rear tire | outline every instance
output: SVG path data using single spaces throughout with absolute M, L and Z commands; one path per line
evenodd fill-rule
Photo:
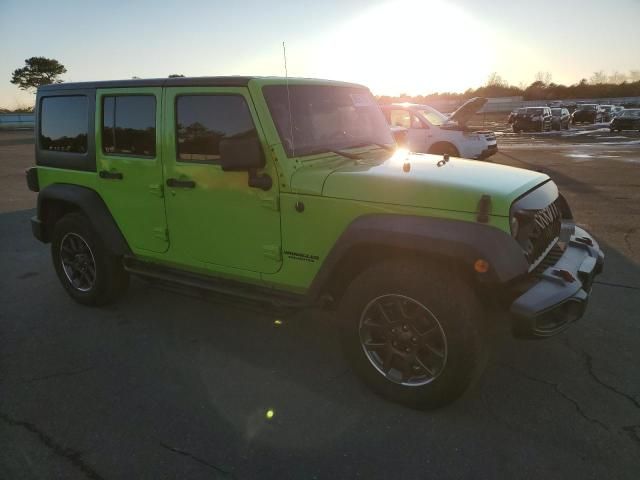
M 385 261 L 370 267 L 353 280 L 346 291 L 339 308 L 344 352 L 361 379 L 376 392 L 386 398 L 414 408 L 428 409 L 443 406 L 455 400 L 467 389 L 484 365 L 483 310 L 472 287 L 453 268 L 408 261 Z
M 122 259 L 111 254 L 96 233 L 87 217 L 80 213 L 74 212 L 66 215 L 55 224 L 53 232 L 51 249 L 53 264 L 59 279 L 68 294 L 78 303 L 95 306 L 111 303 L 126 291 L 129 281 L 129 274 L 123 269 Z

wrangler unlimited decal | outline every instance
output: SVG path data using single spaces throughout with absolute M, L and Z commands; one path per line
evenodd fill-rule
M 319 256 L 296 252 L 288 251 L 284 251 L 284 254 L 289 258 L 295 260 L 305 261 L 307 262 L 314 263 L 319 260 Z

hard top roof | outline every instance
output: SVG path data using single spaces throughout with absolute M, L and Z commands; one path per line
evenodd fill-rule
M 329 80 L 301 78 L 272 77 L 252 76 L 212 76 L 210 77 L 184 77 L 141 79 L 109 80 L 105 81 L 75 82 L 52 84 L 39 87 L 38 91 L 49 91 L 69 89 L 113 88 L 190 86 L 211 87 L 247 87 L 250 81 L 255 80 L 265 84 L 285 84 L 288 80 L 290 84 L 324 84 L 365 88 L 364 86 L 356 84 Z

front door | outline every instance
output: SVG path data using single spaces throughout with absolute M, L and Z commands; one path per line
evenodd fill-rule
M 412 151 L 426 153 L 429 151 L 433 143 L 433 135 L 429 126 L 412 113 L 411 115 L 410 122 L 411 127 L 408 131 L 407 138 Z
M 96 96 L 96 162 L 98 171 L 97 188 L 134 253 L 163 252 L 168 249 L 168 240 L 163 191 L 161 138 L 162 88 L 120 88 L 98 90 Z
M 432 143 L 429 128 L 420 121 L 417 116 L 410 111 L 405 109 L 398 108 L 390 110 L 389 115 L 389 119 L 391 127 L 401 127 L 406 129 L 406 142 L 409 151 L 427 153 Z
M 236 270 L 269 273 L 279 270 L 281 263 L 281 240 L 277 174 L 268 153 L 265 139 L 247 89 L 227 87 L 177 87 L 165 89 L 165 186 L 172 259 L 208 269 L 212 271 L 232 273 Z M 219 144 L 224 137 L 258 135 L 266 156 L 266 165 L 263 171 L 274 179 L 272 188 L 266 191 L 248 186 L 248 171 L 223 171 L 220 165 Z

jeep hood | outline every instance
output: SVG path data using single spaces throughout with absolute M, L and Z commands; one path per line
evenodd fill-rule
M 474 97 L 466 102 L 456 110 L 449 116 L 448 122 L 456 121 L 458 125 L 463 126 L 467 123 L 470 118 L 476 113 L 487 103 L 488 99 L 481 97 Z
M 476 161 L 452 158 L 445 163 L 442 156 L 406 153 L 398 150 L 392 157 L 380 162 L 354 161 L 334 168 L 304 169 L 297 172 L 292 179 L 292 186 L 297 191 L 343 199 L 473 213 L 477 212 L 479 199 L 485 194 L 491 197 L 490 215 L 508 216 L 511 204 L 516 198 L 549 179 L 548 175 L 528 170 Z

